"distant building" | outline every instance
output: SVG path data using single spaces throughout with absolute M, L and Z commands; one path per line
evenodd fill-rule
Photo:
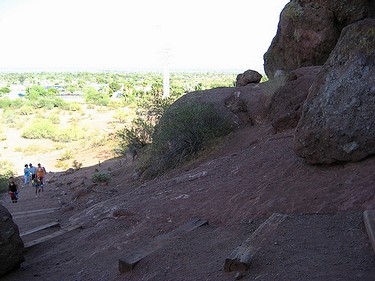
M 61 92 L 63 92 L 66 90 L 60 85 L 47 85 L 49 86 L 44 86 L 44 87 L 46 90 L 51 89 L 56 89 Z
M 15 99 L 26 96 L 25 95 L 26 89 L 27 88 L 23 85 L 11 85 L 10 88 L 11 91 L 9 92 L 7 96 L 11 99 Z

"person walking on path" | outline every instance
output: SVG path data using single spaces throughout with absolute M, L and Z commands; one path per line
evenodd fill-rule
M 15 182 L 13 177 L 10 177 L 9 179 L 8 188 L 9 194 L 11 198 L 12 202 L 13 203 L 17 203 L 18 199 L 18 187 L 16 183 Z
M 29 185 L 30 181 L 30 170 L 28 164 L 25 164 L 24 173 L 24 183 L 25 187 L 27 185 Z
M 31 162 L 29 165 L 29 169 L 31 177 L 31 181 L 33 185 L 34 186 L 35 186 L 36 172 L 36 167 L 33 166 Z
M 41 183 L 42 191 L 43 191 L 44 180 L 45 174 L 46 176 L 46 171 L 44 167 L 42 167 L 40 163 L 38 163 L 38 167 L 36 169 L 36 177 L 40 179 Z
M 35 193 L 36 197 L 38 197 L 38 195 L 39 195 L 42 190 L 43 192 L 43 185 L 41 179 L 37 176 L 34 181 Z

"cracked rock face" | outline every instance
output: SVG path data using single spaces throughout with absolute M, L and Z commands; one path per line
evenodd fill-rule
M 309 163 L 332 163 L 338 161 L 358 161 L 370 155 L 375 154 L 375 116 L 374 112 L 375 102 L 375 19 L 366 19 L 344 28 L 337 44 L 327 61 L 322 68 L 310 89 L 308 97 L 304 105 L 302 116 L 296 129 L 294 144 L 296 154 L 304 158 Z
M 4 275 L 13 269 L 19 266 L 24 259 L 23 253 L 24 249 L 24 245 L 19 235 L 18 227 L 13 221 L 10 213 L 4 206 L 0 205 L 0 268 L 0 277 Z
M 301 67 L 323 65 L 336 45 L 338 39 L 343 28 L 353 23 L 366 18 L 374 17 L 374 6 L 373 1 L 367 0 L 349 1 L 351 0 L 291 0 L 285 7 L 281 13 L 277 33 L 267 51 L 264 55 L 264 64 L 265 72 L 269 78 L 273 78 L 278 71 L 283 71 L 287 73 Z

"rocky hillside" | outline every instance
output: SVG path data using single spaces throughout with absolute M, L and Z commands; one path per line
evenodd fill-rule
M 375 22 L 373 1 L 357 1 L 354 7 L 351 1 L 322 1 L 292 0 L 282 12 L 278 33 L 265 57 L 266 73 L 274 79 L 261 84 L 246 78 L 247 83 L 237 82 L 237 87 L 215 89 L 190 93 L 179 100 L 168 110 L 173 111 L 181 104 L 192 100 L 211 104 L 237 128 L 233 133 L 221 139 L 216 146 L 192 161 L 152 180 L 143 181 L 134 176 L 139 159 L 133 162 L 123 159 L 114 159 L 93 167 L 57 174 L 49 174 L 45 193 L 38 199 L 59 204 L 56 216 L 63 228 L 79 226 L 79 228 L 35 246 L 25 253 L 25 261 L 19 269 L 3 277 L 4 280 L 231 280 L 375 280 L 375 256 L 364 226 L 362 216 L 363 211 L 375 208 L 375 160 L 374 156 L 375 118 L 373 111 L 375 103 L 374 71 Z M 238 245 L 248 244 L 243 253 L 251 256 L 250 268 L 227 265 Z M 31 200 L 32 191 L 26 189 L 18 208 L 38 209 L 37 200 Z M 111 180 L 106 184 L 93 183 L 92 176 L 95 172 L 111 172 Z M 15 207 L 5 201 L 9 198 L 4 196 L 1 201 L 15 212 Z M 131 269 L 124 266 L 124 261 L 135 261 Z M 282 214 L 282 220 L 274 221 L 275 213 Z M 203 219 L 209 223 L 195 228 Z M 28 224 L 19 226 L 26 229 Z

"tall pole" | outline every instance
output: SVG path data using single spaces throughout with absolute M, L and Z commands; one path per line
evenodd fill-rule
M 170 95 L 170 81 L 169 62 L 169 50 L 170 49 L 166 48 L 164 50 L 164 59 L 163 76 L 163 98 L 168 98 Z

